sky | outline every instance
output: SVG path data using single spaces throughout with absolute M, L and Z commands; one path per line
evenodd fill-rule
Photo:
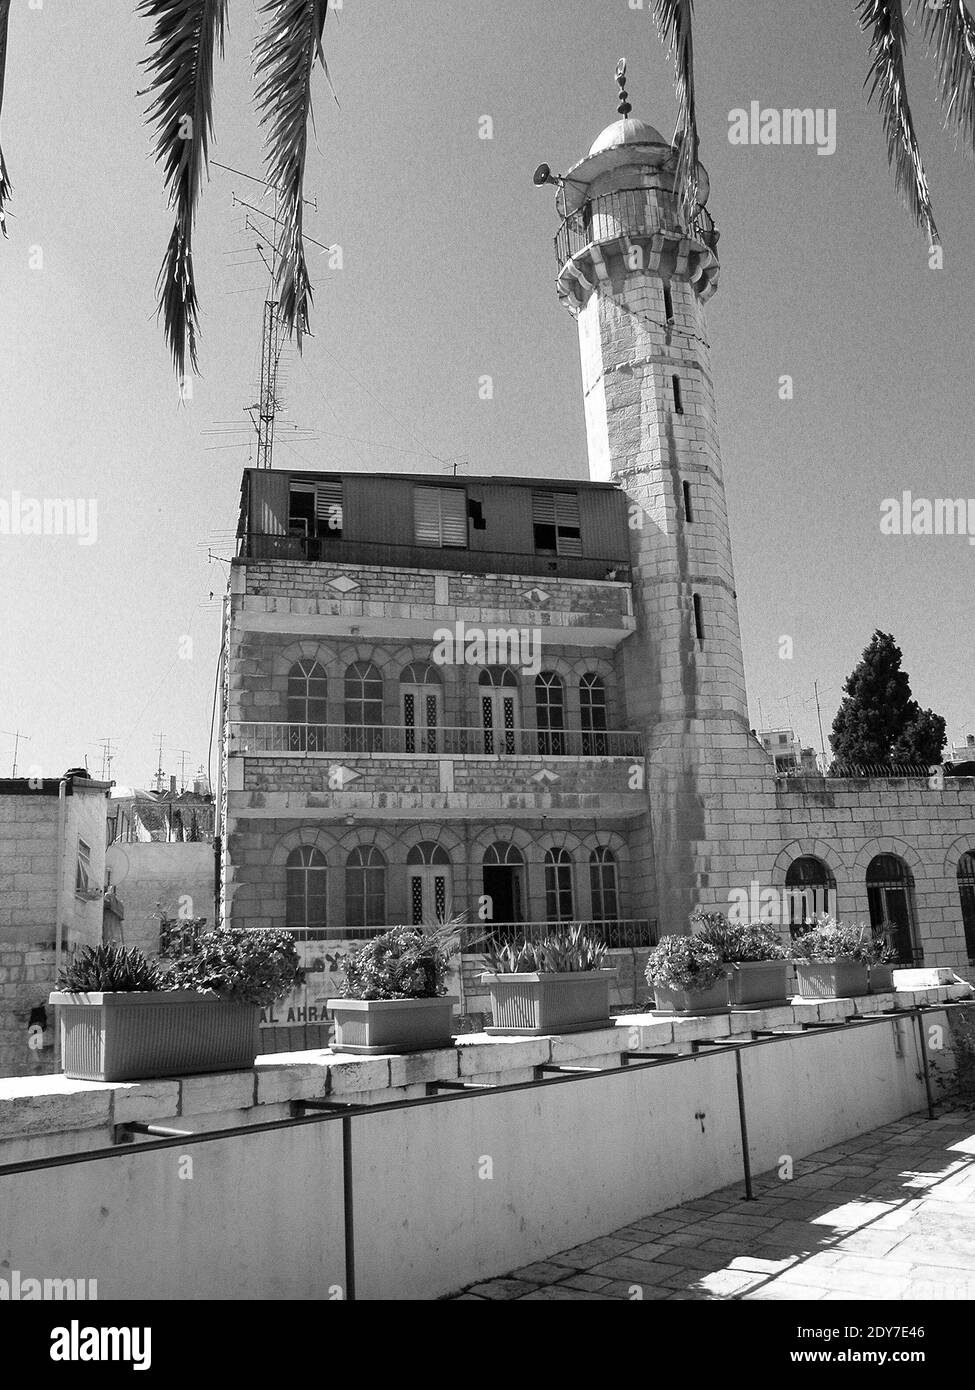
M 895 634 L 918 701 L 946 715 L 951 738 L 975 732 L 972 599 L 975 549 L 964 536 L 882 535 L 884 498 L 967 498 L 972 493 L 975 188 L 971 161 L 941 129 L 932 66 L 918 37 L 909 54 L 909 84 L 945 251 L 939 271 L 893 189 L 878 112 L 866 105 L 867 46 L 847 0 L 798 7 L 773 0 L 696 5 L 697 101 L 702 144 L 721 241 L 722 281 L 708 310 L 752 724 L 795 728 L 818 746 L 817 685 L 827 735 L 847 677 L 876 628 Z M 203 317 L 199 378 L 181 405 L 155 309 L 154 282 L 172 225 L 139 94 L 149 22 L 120 0 L 13 0 L 1 138 L 15 191 L 0 256 L 0 499 L 84 499 L 87 535 L 0 535 L 0 774 L 8 774 L 19 728 L 18 773 L 53 776 L 85 762 L 98 777 L 109 737 L 117 782 L 148 786 L 160 756 L 166 776 L 207 764 L 222 594 L 233 549 L 241 471 L 254 461 L 247 407 L 257 399 L 262 307 L 268 281 L 239 200 L 261 204 L 261 185 L 214 167 L 199 210 L 196 262 Z M 285 352 L 275 467 L 587 477 L 577 330 L 554 292 L 555 191 L 531 185 L 539 161 L 566 171 L 616 115 L 615 63 L 626 55 L 634 114 L 671 133 L 675 116 L 672 75 L 650 13 L 623 0 L 455 0 L 450 4 L 344 0 L 325 26 L 334 100 L 320 73 L 306 183 L 309 236 L 342 249 L 341 269 L 312 246 L 313 338 Z M 259 176 L 263 158 L 249 70 L 257 7 L 231 0 L 231 31 L 217 78 L 215 161 Z M 750 105 L 836 110 L 836 149 L 731 144 L 729 112 Z M 793 377 L 794 399 L 780 400 L 781 376 Z M 494 378 L 493 400 L 481 400 L 481 376 Z

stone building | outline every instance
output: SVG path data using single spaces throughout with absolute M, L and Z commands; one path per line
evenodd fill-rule
M 106 807 L 110 786 L 82 775 L 67 773 L 63 779 L 0 779 L 0 1076 L 11 1076 L 55 1069 L 54 1018 L 46 1003 L 61 964 L 66 964 L 78 946 L 99 944 L 103 934 L 103 916 L 107 910 L 114 917 L 121 909 L 115 900 L 105 903 Z
M 845 779 L 777 775 L 774 759 L 750 730 L 705 308 L 719 281 L 718 234 L 707 208 L 708 179 L 701 171 L 699 207 L 682 219 L 674 192 L 677 152 L 656 129 L 631 117 L 625 100 L 620 114 L 558 185 L 557 294 L 578 325 L 591 481 L 247 471 L 225 619 L 223 787 L 223 909 L 227 919 L 247 925 L 294 926 L 321 942 L 351 941 L 383 924 L 428 920 L 464 909 L 472 923 L 590 922 L 613 945 L 636 953 L 659 933 L 685 930 L 692 907 L 748 904 L 788 925 L 797 889 L 846 918 L 893 922 L 904 957 L 967 971 L 975 956 L 975 779 L 950 777 Z

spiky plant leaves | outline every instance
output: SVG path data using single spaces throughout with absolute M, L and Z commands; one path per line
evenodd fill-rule
M 868 101 L 877 97 L 887 139 L 888 160 L 894 174 L 896 188 L 903 198 L 917 225 L 926 230 L 932 244 L 939 241 L 931 200 L 907 92 L 905 68 L 906 34 L 902 0 L 858 0 L 857 6 L 860 28 L 869 35 L 871 64 L 865 84 L 870 83 Z
M 0 114 L 2 110 L 7 46 L 7 37 L 10 6 L 10 0 L 0 0 Z M 9 200 L 11 188 L 2 148 L 0 143 L 0 231 L 6 238 L 5 208 Z
M 693 45 L 693 0 L 654 0 L 654 17 L 661 40 L 670 51 L 674 64 L 678 114 L 674 140 L 678 153 L 675 186 L 684 225 L 690 225 L 697 211 L 699 186 L 699 143 L 696 110 Z
M 301 349 L 302 337 L 308 330 L 312 293 L 303 244 L 303 192 L 309 125 L 312 120 L 312 75 L 317 60 L 328 76 L 322 41 L 329 0 L 268 0 L 261 10 L 266 22 L 255 47 L 256 100 L 265 134 L 265 161 L 267 177 L 276 195 L 276 219 L 279 224 L 275 261 L 275 292 L 282 321 Z
M 946 0 L 942 8 L 932 8 L 927 0 L 914 0 L 918 24 L 935 58 L 939 88 L 946 127 L 953 127 L 970 151 L 975 150 L 975 20 L 963 0 Z
M 196 372 L 199 308 L 193 267 L 192 238 L 196 208 L 207 170 L 208 145 L 213 133 L 213 58 L 218 43 L 222 57 L 227 19 L 227 0 L 139 0 L 138 10 L 155 22 L 149 41 L 150 54 L 143 62 L 152 77 L 150 90 L 154 95 L 145 117 L 156 129 L 155 157 L 163 165 L 165 185 L 176 220 L 157 280 L 157 302 L 178 377 L 185 377 L 187 357 Z

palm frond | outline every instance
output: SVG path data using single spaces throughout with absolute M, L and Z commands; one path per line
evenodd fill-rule
M 697 125 L 693 51 L 693 0 L 654 0 L 654 17 L 660 39 L 668 48 L 673 58 L 675 70 L 675 89 L 678 105 L 678 115 L 674 139 L 679 151 L 675 182 L 675 187 L 683 220 L 688 226 L 697 212 L 699 153 L 699 139 Z
M 149 40 L 150 56 L 142 61 L 153 77 L 150 90 L 155 94 L 145 116 L 156 128 L 155 158 L 163 164 L 165 186 L 175 215 L 175 224 L 157 282 L 157 301 L 177 373 L 184 376 L 187 356 L 196 371 L 199 310 L 193 269 L 192 236 L 197 204 L 206 174 L 209 141 L 213 134 L 213 59 L 218 42 L 222 57 L 227 16 L 227 0 L 140 0 L 138 10 L 156 22 Z
M 307 333 L 312 296 L 303 243 L 303 191 L 309 124 L 312 118 L 312 77 L 316 58 L 328 76 L 322 41 L 329 0 L 269 0 L 261 9 L 267 20 L 255 46 L 256 100 L 265 134 L 265 162 L 268 181 L 275 191 L 278 232 L 275 260 L 275 292 L 282 321 L 301 347 L 302 334 Z
M 947 0 L 942 9 L 933 9 L 923 0 L 914 0 L 919 13 L 919 26 L 935 56 L 938 81 L 946 126 L 952 126 L 970 148 L 975 149 L 975 19 L 963 0 Z
M 0 0 L 0 114 L 2 110 L 7 44 L 7 35 L 10 4 L 10 0 Z M 2 146 L 0 146 L 0 231 L 6 238 L 5 207 L 9 200 L 11 187 L 3 154 Z
M 907 93 L 904 61 L 906 45 L 906 33 L 901 0 L 858 0 L 859 26 L 870 35 L 871 66 L 865 84 L 870 83 L 868 102 L 877 96 L 887 138 L 888 161 L 894 173 L 895 184 L 919 227 L 925 228 L 931 242 L 939 241 L 931 200 Z

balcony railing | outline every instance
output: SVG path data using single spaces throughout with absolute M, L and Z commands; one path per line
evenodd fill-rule
M 409 754 L 421 756 L 580 757 L 606 758 L 643 756 L 643 737 L 639 732 L 595 730 L 495 730 L 473 727 L 443 727 L 429 728 L 386 726 L 327 725 L 240 722 L 231 726 L 231 753 L 248 756 L 319 754 L 367 755 L 380 754 Z
M 531 577 L 597 580 L 630 582 L 630 565 L 621 555 L 604 558 L 563 556 L 545 553 L 505 552 L 347 540 L 324 536 L 249 534 L 240 541 L 240 553 L 243 558 L 259 561 L 299 561 L 457 572 L 475 574 L 495 573 Z
M 687 229 L 677 226 L 669 227 L 653 222 L 648 202 L 649 189 L 626 189 L 594 198 L 565 220 L 555 240 L 556 257 L 560 271 L 571 258 L 591 244 L 623 236 L 648 236 L 657 230 L 670 231 L 679 236 L 689 236 L 714 250 L 719 236 L 713 220 L 705 208 L 700 209 Z
M 525 938 L 533 942 L 539 942 L 554 934 L 581 927 L 587 935 L 613 949 L 623 949 L 655 946 L 658 941 L 658 924 L 656 920 L 636 919 L 585 920 L 584 921 L 495 923 L 473 924 L 462 927 L 462 951 L 467 954 L 480 954 L 486 952 L 490 944 Z
M 463 925 L 457 929 L 462 951 L 467 954 L 483 954 L 492 940 L 496 942 L 526 937 L 533 941 L 540 941 L 557 932 L 581 926 L 588 935 L 614 949 L 624 949 L 655 946 L 658 940 L 658 924 L 656 920 L 634 919 L 612 919 L 601 921 L 585 921 L 496 923 Z M 297 940 L 334 943 L 372 939 L 392 929 L 389 925 L 365 927 L 286 928 Z

